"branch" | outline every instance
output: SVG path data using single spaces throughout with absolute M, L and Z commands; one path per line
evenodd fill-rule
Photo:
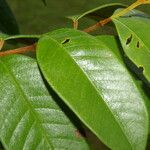
M 3 51 L 5 52 L 0 52 L 0 57 L 3 56 L 9 55 L 12 54 L 19 54 L 24 53 L 30 51 L 35 51 L 36 47 L 36 44 L 34 44 L 24 47 L 19 48 L 11 50 Z
M 77 29 L 78 27 L 78 21 L 74 21 L 73 24 L 74 29 Z
M 5 41 L 2 39 L 0 39 L 0 51 L 2 49 Z
M 99 28 L 100 27 L 101 27 L 108 23 L 112 21 L 112 19 L 117 18 L 126 14 L 132 10 L 140 5 L 145 4 L 150 4 L 150 0 L 138 0 L 132 4 L 128 7 L 124 9 L 118 13 L 113 15 L 112 16 L 105 19 L 101 21 L 100 21 L 92 26 L 89 27 L 83 30 L 84 31 L 88 33 L 89 32 L 91 32 Z
M 100 27 L 101 27 L 110 22 L 111 22 L 112 19 L 110 18 L 111 17 L 107 18 L 103 20 L 100 21 L 92 26 L 89 27 L 83 30 L 83 31 L 88 33 L 93 31 L 99 28 Z

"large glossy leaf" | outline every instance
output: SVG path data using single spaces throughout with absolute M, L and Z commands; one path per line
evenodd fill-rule
M 87 126 L 107 145 L 112 149 L 124 150 L 128 149 L 144 150 L 146 143 L 148 131 L 148 115 L 142 97 L 128 72 L 114 53 L 107 48 L 106 45 L 95 38 L 85 33 L 69 29 L 60 29 L 44 36 L 39 40 L 37 48 L 37 58 L 41 69 L 47 81 L 65 102 Z
M 6 57 L 0 58 L 0 106 L 0 138 L 6 150 L 22 150 L 20 149 L 29 150 L 33 150 L 68 149 L 74 149 L 72 150 L 81 149 L 89 149 L 87 144 L 85 140 L 77 135 L 77 130 L 59 106 L 60 104 L 58 100 L 52 98 L 46 88 L 39 72 L 37 64 L 33 59 L 23 56 L 8 56 Z M 67 108 L 63 111 L 67 111 L 70 113 Z
M 0 32 L 3 32 L 9 34 L 18 34 L 19 32 L 19 30 L 15 19 L 6 1 L 7 0 L 0 0 Z
M 122 47 L 120 47 L 119 43 L 120 45 L 118 38 L 114 37 L 116 36 L 108 35 L 100 35 L 95 37 L 102 42 L 106 45 L 107 45 L 107 46 L 109 49 L 110 50 L 114 53 L 115 53 L 115 54 L 117 57 L 117 59 L 120 59 L 120 63 L 121 61 L 123 65 L 124 63 L 124 62 L 122 54 Z
M 150 37 L 149 39 L 150 31 L 150 17 L 141 13 L 138 11 L 132 11 L 132 12 L 128 14 L 124 17 L 121 17 L 113 20 L 116 26 L 119 36 L 121 42 L 125 53 L 132 62 L 139 68 L 143 68 L 143 73 L 144 75 L 150 83 Z

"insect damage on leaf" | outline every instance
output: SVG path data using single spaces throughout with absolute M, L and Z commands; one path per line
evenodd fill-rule
M 132 33 L 128 39 L 127 38 L 126 45 L 129 45 L 131 43 L 133 36 L 132 35 Z
M 62 44 L 67 44 L 67 43 L 71 41 L 69 40 L 71 39 L 67 38 L 63 41 L 62 40 Z
M 143 73 L 144 69 L 141 65 L 139 68 L 139 72 L 142 73 Z
M 140 48 L 140 42 L 138 40 L 136 47 L 139 48 Z
M 126 43 L 127 46 L 132 42 L 133 36 L 131 33 L 130 37 L 127 38 Z M 138 48 L 142 47 L 141 46 L 139 41 L 137 41 L 136 46 Z

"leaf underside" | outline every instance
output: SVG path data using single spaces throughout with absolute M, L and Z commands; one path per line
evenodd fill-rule
M 65 102 L 86 125 L 109 147 L 112 149 L 121 150 L 131 149 L 140 150 L 144 150 L 146 144 L 148 129 L 148 115 L 144 104 L 143 99 L 130 75 L 122 63 L 112 51 L 103 43 L 92 36 L 85 33 L 69 29 L 60 29 L 45 35 L 39 40 L 37 48 L 37 58 L 42 72 L 47 81 L 58 94 Z

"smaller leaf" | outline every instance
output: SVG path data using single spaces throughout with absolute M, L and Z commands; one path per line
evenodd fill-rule
M 126 15 L 126 16 L 113 19 L 114 24 L 115 23 L 118 33 L 122 46 L 127 57 L 140 69 L 142 68 L 143 70 L 143 74 L 150 83 L 150 37 L 149 39 L 150 31 L 150 16 L 147 15 L 139 11 L 138 11 L 135 10 Z
M 120 60 L 124 65 L 126 68 L 126 66 L 123 60 L 123 56 L 121 54 L 122 48 L 123 47 L 119 46 L 118 41 L 119 43 L 119 39 L 113 36 L 104 35 L 102 36 L 97 36 L 97 40 L 98 39 L 102 42 L 104 42 L 107 46 L 111 50 L 117 55 Z M 144 85 L 142 84 L 140 80 L 135 79 L 136 80 L 134 80 L 138 88 L 142 95 L 145 102 L 145 106 L 146 105 L 149 116 L 149 135 L 150 133 L 150 94 L 149 92 L 150 88 L 144 84 Z M 134 77 L 132 78 L 136 78 L 135 77 L 131 74 Z
M 73 22 L 79 21 L 81 18 L 86 17 L 92 18 L 98 21 L 102 18 L 104 18 L 112 15 L 114 11 L 118 8 L 125 7 L 126 5 L 119 3 L 111 3 L 103 5 L 102 5 L 98 7 L 95 8 L 83 13 L 83 14 L 71 16 L 67 17 L 72 20 L 73 20 Z

